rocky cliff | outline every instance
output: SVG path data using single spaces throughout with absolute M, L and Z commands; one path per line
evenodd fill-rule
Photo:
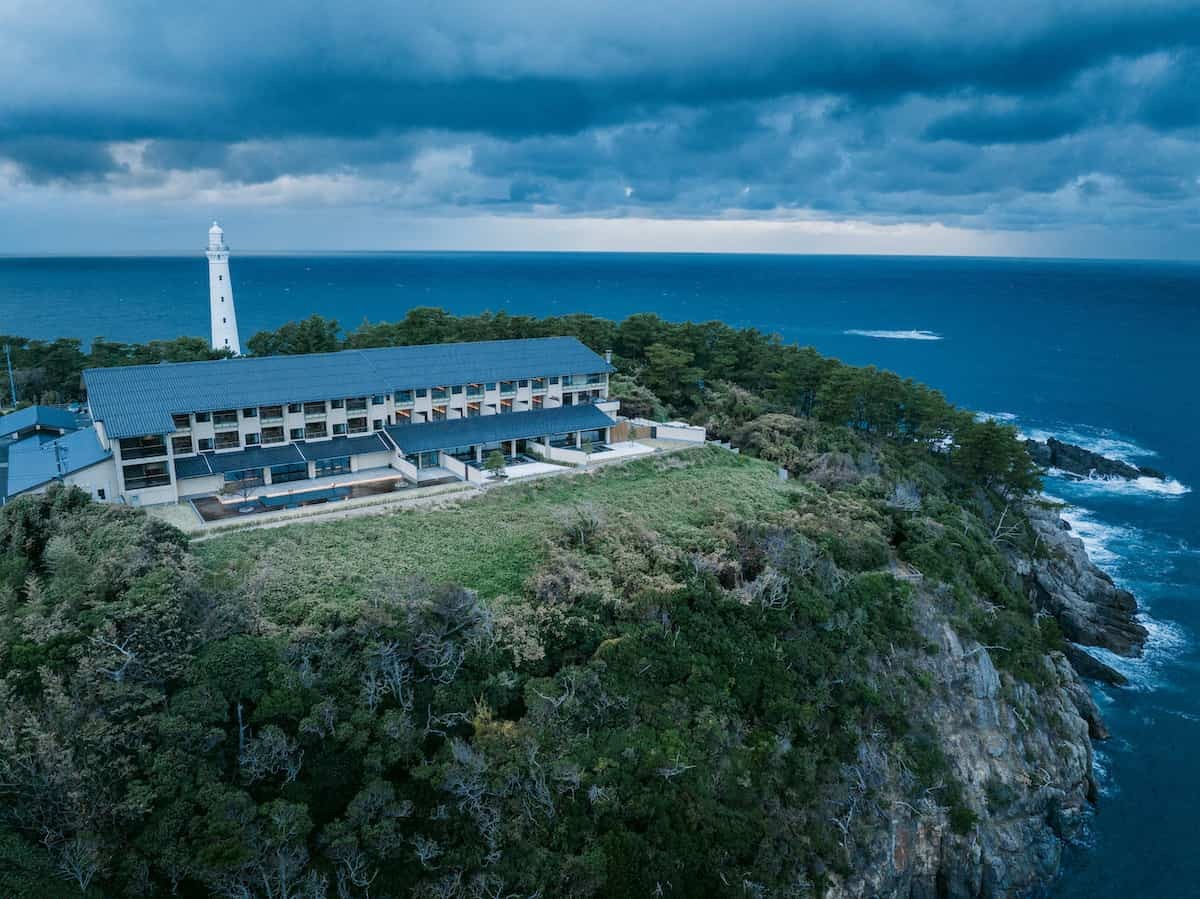
M 1054 616 L 1067 640 L 1065 651 L 1045 655 L 1041 677 L 1016 678 L 997 666 L 996 658 L 1006 647 L 982 645 L 959 634 L 942 585 L 916 580 L 918 626 L 928 650 L 892 662 L 920 671 L 929 691 L 917 704 L 950 769 L 954 782 L 915 791 L 910 773 L 888 757 L 885 746 L 867 744 L 844 774 L 843 793 L 831 802 L 836 809 L 853 808 L 862 817 L 857 839 L 847 841 L 847 874 L 833 877 L 828 899 L 883 896 L 935 899 L 964 896 L 995 899 L 1033 895 L 1057 875 L 1064 846 L 1077 835 L 1095 795 L 1092 741 L 1110 736 L 1083 677 L 1121 684 L 1122 676 L 1081 648 L 1095 645 L 1130 657 L 1140 653 L 1147 632 L 1136 620 L 1136 601 L 1090 561 L 1084 545 L 1050 503 L 1030 502 L 1022 511 L 1034 538 L 1006 551 L 1009 581 L 1025 591 L 1037 613 Z
M 882 747 L 865 748 L 846 776 L 848 795 L 872 796 L 860 812 L 871 822 L 849 853 L 849 876 L 835 878 L 828 899 L 873 896 L 898 896 L 913 899 L 944 899 L 948 897 L 1014 897 L 1028 895 L 1056 875 L 1065 843 L 1077 834 L 1094 792 L 1091 739 L 1108 736 L 1090 694 L 1062 653 L 1046 656 L 1044 684 L 1038 688 L 998 670 L 991 654 L 1000 650 L 964 641 L 938 611 L 934 597 L 924 597 L 921 630 L 937 650 L 909 660 L 925 673 L 931 686 L 923 705 L 957 783 L 957 817 L 971 822 L 971 827 L 956 826 L 949 784 L 914 796 L 907 772 L 890 763 Z
M 1039 551 L 1030 556 L 1013 555 L 1013 567 L 1021 577 L 1038 609 L 1054 616 L 1071 644 L 1101 647 L 1123 656 L 1135 657 L 1141 654 L 1148 631 L 1136 620 L 1137 604 L 1132 594 L 1116 586 L 1108 575 L 1092 563 L 1081 540 L 1072 533 L 1068 524 L 1053 507 L 1037 502 L 1026 504 L 1025 516 L 1037 537 Z M 1070 646 L 1071 662 L 1081 674 L 1115 683 L 1124 682 L 1121 676 L 1076 646 Z

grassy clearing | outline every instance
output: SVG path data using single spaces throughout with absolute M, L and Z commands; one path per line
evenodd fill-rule
M 631 515 L 652 529 L 684 545 L 700 539 L 703 527 L 732 513 L 744 518 L 786 507 L 792 486 L 778 482 L 773 465 L 708 446 L 668 456 L 639 459 L 585 475 L 542 479 L 532 483 L 501 488 L 447 508 L 401 510 L 393 514 L 220 535 L 194 546 L 215 582 L 243 582 L 260 569 L 268 570 L 271 583 L 305 606 L 359 598 L 364 587 L 381 578 L 421 575 L 433 581 L 454 581 L 479 591 L 485 598 L 515 592 L 546 554 L 546 537 L 556 529 L 555 512 L 574 503 L 593 503 L 610 515 Z

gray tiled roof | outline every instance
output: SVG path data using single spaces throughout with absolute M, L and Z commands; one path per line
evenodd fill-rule
M 389 434 L 396 442 L 404 453 L 414 453 L 507 440 L 523 439 L 611 426 L 615 423 L 609 416 L 595 406 L 586 404 L 503 414 L 497 414 L 427 423 L 393 426 L 387 429 Z
M 569 374 L 613 371 L 610 365 L 574 337 L 543 338 L 462 343 L 342 351 L 338 353 L 229 359 L 214 361 L 89 369 L 83 373 L 93 418 L 103 423 L 109 437 L 119 438 L 172 432 L 171 414 L 370 395 L 402 389 Z

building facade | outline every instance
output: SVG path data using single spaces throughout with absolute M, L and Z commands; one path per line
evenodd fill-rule
M 95 441 L 111 469 L 111 485 L 100 498 L 144 506 L 219 493 L 231 484 L 265 494 L 295 490 L 305 482 L 389 470 L 416 484 L 433 479 L 484 480 L 483 462 L 495 450 L 510 458 L 524 454 L 568 462 L 587 461 L 586 450 L 606 443 L 617 405 L 608 401 L 609 363 L 574 338 L 533 339 L 357 350 L 334 353 L 93 369 L 83 372 Z

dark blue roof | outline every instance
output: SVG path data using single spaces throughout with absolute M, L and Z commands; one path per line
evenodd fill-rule
M 90 427 L 68 433 L 54 440 L 46 441 L 37 436 L 31 437 L 13 444 L 9 450 L 8 463 L 7 496 L 29 490 L 52 481 L 61 474 L 69 474 L 77 472 L 108 459 L 112 454 L 101 447 L 95 429 Z M 55 446 L 63 448 L 64 471 L 58 471 Z
M 429 345 L 343 351 L 338 353 L 228 359 L 212 361 L 89 369 L 83 373 L 93 418 L 103 423 L 109 437 L 118 438 L 172 432 L 171 414 L 370 395 L 402 389 L 558 375 L 613 371 L 612 366 L 574 337 L 543 338 Z
M 280 446 L 266 447 L 257 447 L 235 452 L 205 453 L 176 460 L 175 465 L 177 478 L 201 477 L 252 468 L 260 468 L 289 463 L 304 462 L 304 458 L 296 444 L 285 444 Z
M 378 452 L 390 451 L 391 447 L 379 433 L 357 437 L 336 437 L 331 440 L 292 443 L 268 447 L 253 447 L 236 452 L 204 453 L 175 460 L 176 478 L 186 479 L 270 466 Z
M 380 433 L 373 433 L 369 435 L 352 437 L 339 436 L 332 439 L 312 442 L 300 442 L 296 444 L 305 458 L 313 461 L 360 454 L 382 452 L 390 452 L 393 448 Z
M 74 413 L 62 408 L 34 405 L 0 417 L 0 438 L 35 427 L 69 431 L 77 430 L 80 426 Z
M 524 439 L 611 426 L 615 421 L 594 405 L 585 404 L 522 412 L 489 415 L 427 423 L 399 425 L 388 428 L 388 433 L 406 454 L 507 440 Z

